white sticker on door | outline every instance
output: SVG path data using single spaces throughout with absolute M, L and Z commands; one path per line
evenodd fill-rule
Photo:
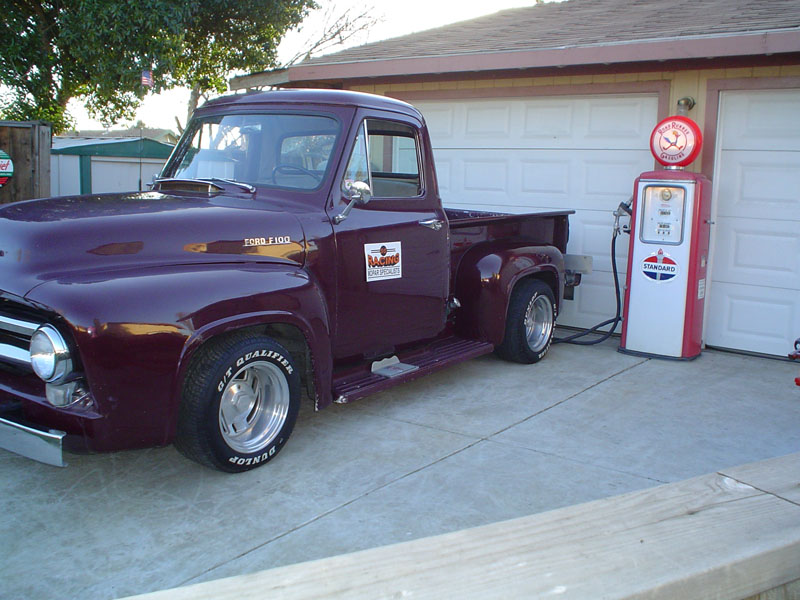
M 364 249 L 366 265 L 366 282 L 382 280 L 402 278 L 401 241 L 393 242 L 365 244 Z

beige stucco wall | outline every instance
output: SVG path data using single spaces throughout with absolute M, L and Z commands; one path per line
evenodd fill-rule
M 481 88 L 535 87 L 542 86 L 584 86 L 592 84 L 626 83 L 659 80 L 671 81 L 671 90 L 670 105 L 675 107 L 678 99 L 687 96 L 693 97 L 697 103 L 691 114 L 702 128 L 702 113 L 705 109 L 706 83 L 711 79 L 728 79 L 778 77 L 800 77 L 800 64 L 776 67 L 760 67 L 633 73 L 546 77 L 503 78 L 433 82 L 421 82 L 363 85 L 353 86 L 348 89 L 384 95 L 394 92 L 432 90 L 457 90 Z
M 591 93 L 590 86 L 594 84 L 632 83 L 658 80 L 670 82 L 670 92 L 669 105 L 671 115 L 676 112 L 678 99 L 688 96 L 695 99 L 696 105 L 688 114 L 702 129 L 706 129 L 705 118 L 708 80 L 762 78 L 800 77 L 800 64 L 786 66 L 754 67 L 630 73 L 589 75 L 506 78 L 495 78 L 433 82 L 385 83 L 351 86 L 352 90 L 385 95 L 395 93 L 435 90 L 440 91 L 452 90 L 453 91 L 483 88 L 549 87 L 575 86 L 577 94 Z M 702 160 L 702 153 L 689 169 L 698 170 Z

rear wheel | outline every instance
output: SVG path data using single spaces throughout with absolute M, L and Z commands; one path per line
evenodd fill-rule
M 220 339 L 199 350 L 186 376 L 175 444 L 184 455 L 204 465 L 227 472 L 239 472 L 249 470 L 271 460 L 287 441 L 296 421 L 300 400 L 300 386 L 299 375 L 287 350 L 269 337 L 240 335 Z
M 552 342 L 556 317 L 556 306 L 553 292 L 547 284 L 537 279 L 524 279 L 515 286 L 509 302 L 504 340 L 496 350 L 497 354 L 507 360 L 528 364 L 537 362 L 545 356 Z

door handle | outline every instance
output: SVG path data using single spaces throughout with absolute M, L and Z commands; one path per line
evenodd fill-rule
M 427 227 L 435 231 L 440 231 L 445 223 L 441 220 L 433 218 L 433 219 L 424 220 L 418 222 L 421 226 Z

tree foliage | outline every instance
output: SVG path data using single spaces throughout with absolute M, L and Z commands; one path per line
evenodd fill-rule
M 141 74 L 144 69 L 153 71 L 154 93 L 178 85 L 209 91 L 225 91 L 228 72 L 235 69 L 259 70 L 276 66 L 276 47 L 285 32 L 300 23 L 309 9 L 315 7 L 314 0 L 6 0 L 3 7 L 5 26 L 0 29 L 0 82 L 9 90 L 0 108 L 3 118 L 51 121 L 56 133 L 66 129 L 71 121 L 65 107 L 72 97 L 83 99 L 91 115 L 109 124 L 132 116 L 142 97 Z

